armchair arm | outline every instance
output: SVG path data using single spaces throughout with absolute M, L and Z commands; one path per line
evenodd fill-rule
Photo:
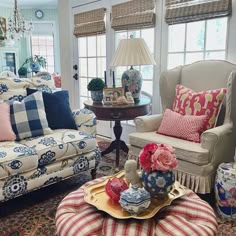
M 85 108 L 83 109 L 81 109 L 73 110 L 72 114 L 76 124 L 79 130 L 88 134 L 95 135 L 96 135 L 96 125 L 97 123 L 95 114 L 90 110 Z
M 144 132 L 157 131 L 160 125 L 162 120 L 163 114 L 158 114 L 158 115 L 140 116 L 135 118 L 134 121 L 134 122 L 136 126 L 136 131 L 139 132 Z
M 209 150 L 211 158 L 211 162 L 214 166 L 218 166 L 220 163 L 233 161 L 235 149 L 234 139 L 233 132 L 233 125 L 232 123 L 228 123 L 208 130 L 202 133 L 201 138 L 201 147 L 206 149 Z

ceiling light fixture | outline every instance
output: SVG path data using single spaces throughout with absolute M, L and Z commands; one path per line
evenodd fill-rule
M 26 23 L 24 19 L 20 14 L 17 5 L 17 0 L 14 0 L 15 4 L 14 5 L 14 12 L 12 16 L 10 16 L 8 24 L 7 33 L 10 39 L 20 39 L 20 37 L 23 37 L 31 33 L 33 27 L 32 26 L 32 22 L 31 22 L 27 24 Z

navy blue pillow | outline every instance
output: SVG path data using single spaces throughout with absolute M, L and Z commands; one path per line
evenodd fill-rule
M 77 128 L 76 124 L 72 115 L 72 112 L 69 105 L 69 96 L 68 91 L 62 90 L 64 91 L 60 91 L 53 93 L 51 93 L 43 92 L 43 99 L 45 108 L 46 116 L 48 123 L 49 127 L 52 129 L 77 129 Z M 27 95 L 29 95 L 39 90 L 27 88 Z

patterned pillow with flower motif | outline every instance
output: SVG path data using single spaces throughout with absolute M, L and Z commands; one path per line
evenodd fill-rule
M 193 115 L 198 116 L 203 115 L 207 115 L 207 118 L 205 123 L 203 127 L 203 131 L 211 128 L 215 127 L 221 106 L 227 90 L 226 88 L 220 88 L 218 89 L 199 92 L 196 92 L 182 85 L 177 85 L 176 88 L 176 94 L 173 105 L 173 111 L 177 112 L 183 115 Z

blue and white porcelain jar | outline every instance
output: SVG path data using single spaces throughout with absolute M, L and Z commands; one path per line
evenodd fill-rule
M 144 188 L 150 193 L 152 197 L 157 198 L 163 198 L 167 196 L 168 194 L 172 189 L 172 187 L 175 181 L 175 177 L 173 172 L 171 171 L 167 171 L 165 172 L 156 170 L 151 172 L 147 172 L 144 170 L 142 170 L 141 178 Z
M 236 220 L 236 163 L 231 162 L 233 163 L 224 163 L 220 164 L 217 170 L 215 185 L 215 190 L 216 204 L 217 210 L 220 216 L 228 220 Z
M 132 187 L 122 192 L 121 193 L 120 199 L 119 202 L 123 209 L 131 214 L 137 215 L 145 211 L 149 206 L 151 202 L 151 197 L 149 192 L 148 192 L 143 188 L 141 188 L 137 185 L 132 185 Z
M 100 91 L 91 91 L 91 97 L 94 103 L 101 103 L 103 99 L 103 90 L 98 90 Z

